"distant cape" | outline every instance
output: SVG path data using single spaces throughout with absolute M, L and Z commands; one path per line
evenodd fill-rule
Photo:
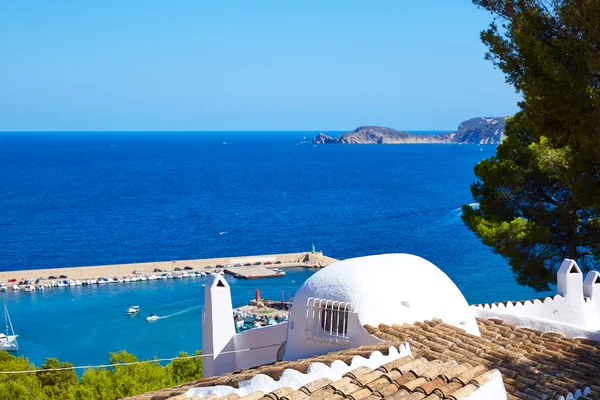
M 506 117 L 480 117 L 467 120 L 461 123 L 456 131 L 448 133 L 436 135 L 426 134 L 411 134 L 407 132 L 384 127 L 374 126 L 362 126 L 351 132 L 347 132 L 335 137 L 331 137 L 320 132 L 313 140 L 313 144 L 499 144 L 505 136 L 504 131 Z

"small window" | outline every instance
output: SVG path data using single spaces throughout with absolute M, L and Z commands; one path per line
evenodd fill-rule
M 600 276 L 599 274 L 596 278 L 594 283 L 596 284 L 600 284 Z
M 222 280 L 219 280 L 216 286 L 219 287 L 225 287 L 225 286 Z
M 306 338 L 309 340 L 327 343 L 349 344 L 350 340 L 348 336 L 348 331 L 349 315 L 352 311 L 349 303 L 345 303 L 337 301 L 313 298 L 309 298 L 307 302 L 306 325 Z
M 344 335 L 347 333 L 348 319 L 348 312 L 345 310 L 341 310 L 336 308 L 332 305 L 328 305 L 321 309 L 321 327 L 325 332 L 336 333 L 340 335 Z

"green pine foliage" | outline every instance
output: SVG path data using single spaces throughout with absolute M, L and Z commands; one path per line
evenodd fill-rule
M 20 374 L 0 374 L 0 400 L 115 400 L 172 386 L 202 378 L 202 358 L 184 358 L 189 356 L 184 352 L 180 353 L 179 358 L 162 367 L 157 361 L 133 365 L 119 365 L 124 363 L 137 362 L 138 358 L 124 350 L 116 353 L 110 353 L 109 362 L 114 367 L 97 369 L 87 368 L 79 380 L 74 370 L 41 372 Z M 14 356 L 4 351 L 0 351 L 0 371 L 18 371 L 72 367 L 70 363 L 60 361 L 54 358 L 48 358 L 43 365 L 36 367 L 27 358 Z M 193 354 L 199 355 L 200 351 Z
M 522 96 L 520 111 L 506 122 L 506 139 L 497 147 L 496 155 L 477 164 L 475 173 L 479 180 L 470 186 L 479 208 L 463 206 L 463 221 L 484 243 L 508 260 L 518 283 L 539 290 L 548 290 L 550 284 L 555 283 L 557 269 L 564 258 L 575 259 L 585 272 L 600 265 L 600 109 L 600 1 L 593 0 L 472 0 L 476 5 L 492 13 L 495 22 L 480 35 L 489 52 L 485 57 L 505 73 L 506 79 Z

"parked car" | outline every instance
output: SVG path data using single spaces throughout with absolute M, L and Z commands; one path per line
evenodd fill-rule
M 177 267 L 173 270 L 178 271 L 182 271 L 182 269 L 183 268 Z
M 271 265 L 274 263 L 271 261 L 267 261 L 263 264 L 266 265 Z
M 262 262 L 258 261 L 253 264 L 255 265 L 262 265 Z
M 217 266 L 216 264 L 216 268 L 221 268 L 225 267 L 221 264 L 218 264 Z
M 193 268 L 189 266 L 185 266 L 184 269 L 185 270 L 190 271 L 188 270 L 193 270 Z
M 69 278 L 65 275 L 61 275 L 60 274 L 59 279 L 66 279 Z
M 236 267 L 240 267 L 243 265 L 241 263 L 237 263 L 233 266 Z
M 214 267 L 211 265 L 206 266 L 207 269 L 211 269 Z
M 17 281 L 18 280 L 14 278 L 7 281 L 10 283 L 16 283 Z
M 158 268 L 156 268 L 152 271 L 156 273 L 157 272 L 162 272 L 162 270 Z
M 253 264 L 251 263 L 245 263 L 244 266 L 250 266 Z
M 283 263 L 280 261 L 275 261 L 277 262 L 273 263 L 277 265 Z
M 53 280 L 53 279 L 57 279 L 57 277 L 53 275 L 50 275 L 48 278 L 48 279 Z

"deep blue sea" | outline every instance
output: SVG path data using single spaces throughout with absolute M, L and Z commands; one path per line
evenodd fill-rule
M 494 154 L 495 146 L 455 145 L 307 145 L 317 132 L 85 133 L 0 133 L 0 270 L 54 267 L 308 251 L 312 243 L 331 257 L 342 258 L 401 251 L 419 255 L 440 266 L 456 283 L 471 303 L 538 297 L 543 295 L 516 285 L 506 262 L 485 246 L 464 226 L 460 218 L 460 205 L 473 202 L 468 186 L 474 180 L 473 165 Z M 202 278 L 109 285 L 98 287 L 57 288 L 35 293 L 9 293 L 5 296 L 15 329 L 20 336 L 21 354 L 40 364 L 47 356 L 81 365 L 105 363 L 109 352 L 126 349 L 143 358 L 176 356 L 180 350 L 191 352 L 201 347 L 200 311 L 202 304 Z M 286 277 L 254 281 L 231 281 L 234 306 L 244 305 L 259 287 L 265 298 L 281 299 L 281 289 L 291 295 L 314 270 L 289 271 Z M 129 318 L 123 313 L 129 304 L 139 304 L 143 315 Z M 168 317 L 150 325 L 142 317 L 151 312 Z

